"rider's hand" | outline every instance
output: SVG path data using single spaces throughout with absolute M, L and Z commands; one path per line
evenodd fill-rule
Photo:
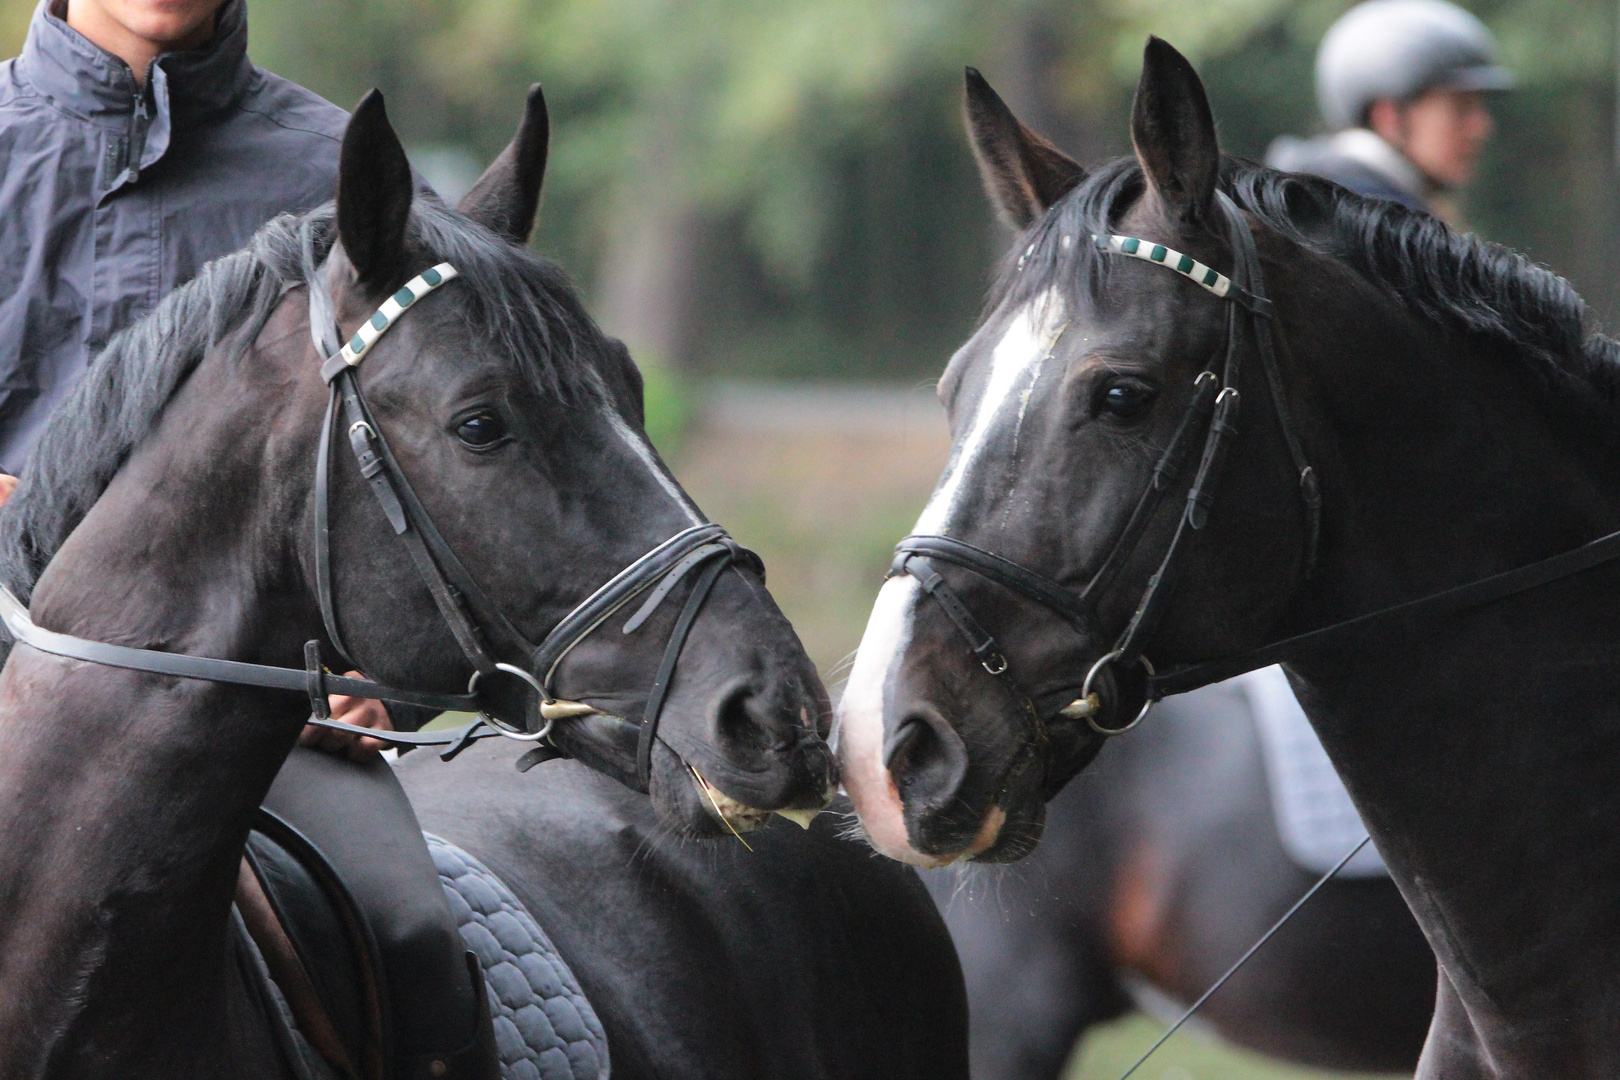
M 18 477 L 0 473 L 0 505 L 3 505 L 10 496 L 18 483 Z
M 315 725 L 306 725 L 299 738 L 299 744 L 333 753 L 346 753 L 351 760 L 362 760 L 381 751 L 387 745 L 378 740 Z M 394 730 L 383 703 L 376 700 L 340 695 L 329 695 L 329 708 L 334 719 L 368 729 L 388 731 Z M 345 672 L 347 677 L 364 678 L 360 671 Z

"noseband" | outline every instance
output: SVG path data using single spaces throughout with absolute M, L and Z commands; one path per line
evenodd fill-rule
M 1139 724 L 1156 699 L 1151 693 L 1134 719 L 1119 728 L 1104 727 L 1097 719 L 1104 709 L 1094 684 L 1105 667 L 1141 665 L 1151 681 L 1155 670 L 1141 650 L 1160 621 L 1173 586 L 1176 557 L 1188 532 L 1206 528 L 1220 478 L 1236 435 L 1244 340 L 1253 342 L 1296 473 L 1306 521 L 1304 565 L 1307 577 L 1315 561 L 1320 529 L 1320 495 L 1315 472 L 1307 462 L 1283 390 L 1272 339 L 1271 310 L 1252 232 L 1240 211 L 1223 191 L 1216 196 L 1237 258 L 1230 278 L 1183 254 L 1143 239 L 1113 235 L 1094 238 L 1100 252 L 1145 260 L 1177 272 L 1227 303 L 1224 356 L 1220 371 L 1205 370 L 1194 379 L 1191 400 L 1118 537 L 1098 570 L 1078 593 L 1034 571 L 979 547 L 942 535 L 910 535 L 900 542 L 889 575 L 911 574 L 940 605 L 989 675 L 1005 677 L 1009 665 L 999 647 L 933 565 L 938 561 L 966 569 L 1055 613 L 1083 636 L 1093 627 L 1098 600 L 1133 555 L 1162 501 L 1186 469 L 1200 433 L 1204 436 L 1201 456 L 1175 531 L 1128 622 L 1112 649 L 1091 665 L 1078 698 L 1058 712 L 1061 717 L 1084 720 L 1099 736 L 1117 735 Z
M 347 344 L 340 345 L 334 306 L 322 275 L 309 288 L 310 327 L 330 392 L 316 460 L 315 519 L 316 590 L 327 638 L 343 661 L 354 667 L 340 631 L 332 589 L 330 534 L 332 440 L 341 421 L 358 466 L 396 536 L 400 537 L 451 634 L 473 668 L 465 695 L 409 690 L 327 673 L 316 640 L 305 643 L 305 668 L 301 670 L 112 645 L 46 630 L 33 623 L 24 604 L 0 587 L 0 617 L 16 639 L 44 652 L 116 667 L 172 676 L 307 693 L 315 722 L 403 746 L 451 744 L 454 753 L 474 739 L 500 734 L 521 741 L 544 741 L 558 719 L 596 712 L 586 704 L 558 700 L 551 687 L 562 659 L 609 618 L 643 595 L 649 594 L 621 630 L 626 636 L 641 627 L 685 577 L 696 570 L 698 577 L 672 629 L 647 698 L 638 738 L 637 775 L 644 787 L 650 780 L 652 750 L 674 669 L 699 612 L 726 567 L 737 565 L 764 577 L 763 563 L 716 524 L 699 524 L 683 530 L 640 557 L 572 609 L 537 646 L 529 642 L 480 587 L 438 530 L 408 481 L 368 409 L 359 387 L 357 369 L 377 340 L 417 301 L 459 275 L 453 266 L 443 262 L 412 279 L 371 315 Z M 451 735 L 375 731 L 331 720 L 327 695 L 342 694 L 443 711 L 477 711 L 479 722 Z M 500 673 L 521 679 L 540 700 L 522 728 L 508 725 L 486 712 L 477 693 L 480 682 Z M 524 664 L 498 661 L 476 611 Z

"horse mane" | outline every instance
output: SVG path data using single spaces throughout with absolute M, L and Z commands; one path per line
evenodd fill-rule
M 334 243 L 335 210 L 331 202 L 303 215 L 280 215 L 260 228 L 243 250 L 208 263 L 193 280 L 171 293 L 150 314 L 113 337 L 48 422 L 21 471 L 19 486 L 0 512 L 0 582 L 26 603 L 45 566 L 97 501 L 132 452 L 153 430 L 170 400 L 210 350 L 225 344 L 239 357 L 249 349 L 287 290 L 310 282 Z M 599 393 L 602 385 L 585 357 L 604 348 L 604 339 L 559 267 L 536 254 L 513 245 L 447 208 L 433 196 L 418 196 L 411 215 L 407 247 L 427 254 L 428 262 L 449 261 L 459 270 L 467 331 L 484 346 L 513 359 L 537 390 L 548 397 Z M 9 647 L 0 639 L 0 660 Z
M 1281 173 L 1241 159 L 1225 158 L 1219 185 L 1237 204 L 1288 239 L 1341 261 L 1425 320 L 1463 335 L 1502 345 L 1536 369 L 1549 387 L 1597 398 L 1611 407 L 1620 402 L 1620 343 L 1592 330 L 1589 310 L 1570 282 L 1510 249 L 1452 229 L 1437 218 L 1391 202 L 1365 198 L 1319 177 Z M 1032 227 L 1002 267 L 985 316 L 1006 302 L 1023 302 L 1052 287 L 1095 293 L 1106 277 L 1110 263 L 1087 239 L 1113 231 L 1117 219 L 1146 189 L 1141 167 L 1133 158 L 1120 158 L 1092 174 Z

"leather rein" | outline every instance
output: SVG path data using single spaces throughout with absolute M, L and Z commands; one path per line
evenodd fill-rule
M 670 634 L 645 705 L 637 747 L 637 774 L 644 787 L 650 778 L 652 748 L 677 661 L 702 606 L 726 567 L 737 565 L 765 576 L 759 556 L 737 544 L 719 524 L 699 524 L 683 530 L 644 554 L 578 604 L 537 645 L 531 644 L 484 592 L 437 529 L 388 446 L 361 393 L 357 369 L 375 343 L 415 302 L 459 275 L 453 266 L 442 262 L 407 282 L 371 315 L 347 344 L 341 344 L 335 309 L 322 274 L 309 287 L 310 327 L 329 394 L 316 460 L 315 518 L 316 591 L 327 638 L 342 661 L 353 666 L 339 626 L 333 593 L 330 542 L 332 441 L 341 422 L 358 466 L 473 671 L 464 695 L 396 688 L 365 679 L 329 674 L 317 639 L 305 642 L 303 670 L 108 644 L 47 630 L 33 623 L 25 605 L 0 586 L 0 618 L 16 640 L 43 652 L 98 664 L 170 676 L 305 693 L 312 711 L 310 722 L 402 747 L 447 746 L 446 760 L 476 740 L 498 735 L 532 743 L 547 739 L 556 720 L 598 712 L 586 704 L 559 700 L 550 688 L 562 659 L 613 615 L 648 593 L 622 630 L 627 636 L 644 624 L 683 579 L 695 571 L 698 576 Z M 477 719 L 460 729 L 435 732 L 382 732 L 331 719 L 327 697 L 333 693 L 368 698 L 411 707 L 477 713 Z M 524 681 L 540 699 L 521 728 L 506 724 L 485 710 L 476 689 L 480 681 L 501 673 Z M 480 613 L 522 660 L 521 665 L 495 659 Z
M 911 535 L 899 542 L 889 576 L 910 573 L 937 602 L 989 674 L 1003 677 L 1009 666 L 999 647 L 933 565 L 937 561 L 966 569 L 1059 615 L 1084 637 L 1094 625 L 1097 600 L 1129 559 L 1168 490 L 1186 470 L 1199 429 L 1204 435 L 1202 453 L 1176 529 L 1131 618 L 1112 649 L 1094 662 L 1083 680 L 1080 696 L 1057 712 L 1060 717 L 1085 720 L 1099 736 L 1119 735 L 1139 723 L 1157 700 L 1292 658 L 1302 651 L 1381 624 L 1451 614 L 1555 581 L 1620 557 L 1620 531 L 1536 563 L 1316 629 L 1227 658 L 1157 671 L 1141 650 L 1162 617 L 1173 584 L 1177 553 L 1188 530 L 1203 529 L 1237 429 L 1239 365 L 1244 322 L 1266 379 L 1269 396 L 1297 474 L 1306 523 L 1304 577 L 1310 578 L 1319 546 L 1321 497 L 1315 471 L 1307 462 L 1286 398 L 1272 340 L 1272 313 L 1252 232 L 1239 209 L 1223 191 L 1216 194 L 1237 259 L 1231 279 L 1183 254 L 1144 239 L 1114 235 L 1095 238 L 1098 250 L 1167 266 L 1228 303 L 1224 360 L 1220 375 L 1205 369 L 1194 381 L 1191 400 L 1108 557 L 1078 593 L 1009 559 L 945 535 Z M 1107 727 L 1097 722 L 1105 707 L 1095 686 L 1099 673 L 1110 665 L 1141 665 L 1146 675 L 1146 700 L 1136 716 L 1121 727 Z

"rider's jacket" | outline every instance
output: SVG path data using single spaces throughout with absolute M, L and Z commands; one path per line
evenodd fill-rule
M 1304 140 L 1287 136 L 1280 137 L 1272 143 L 1266 154 L 1266 165 L 1287 172 L 1302 172 L 1325 177 L 1360 195 L 1398 202 L 1412 209 L 1432 211 L 1433 187 L 1414 164 L 1374 132 L 1365 128 L 1350 128 L 1331 135 Z
M 127 65 L 66 26 L 66 0 L 41 0 L 19 57 L 0 64 L 0 470 L 16 473 L 46 419 L 111 335 L 134 322 L 212 259 L 242 247 L 260 225 L 281 212 L 307 210 L 333 197 L 345 112 L 308 91 L 255 67 L 247 57 L 246 0 L 227 0 L 216 15 L 216 31 L 206 47 L 158 56 L 141 89 Z

